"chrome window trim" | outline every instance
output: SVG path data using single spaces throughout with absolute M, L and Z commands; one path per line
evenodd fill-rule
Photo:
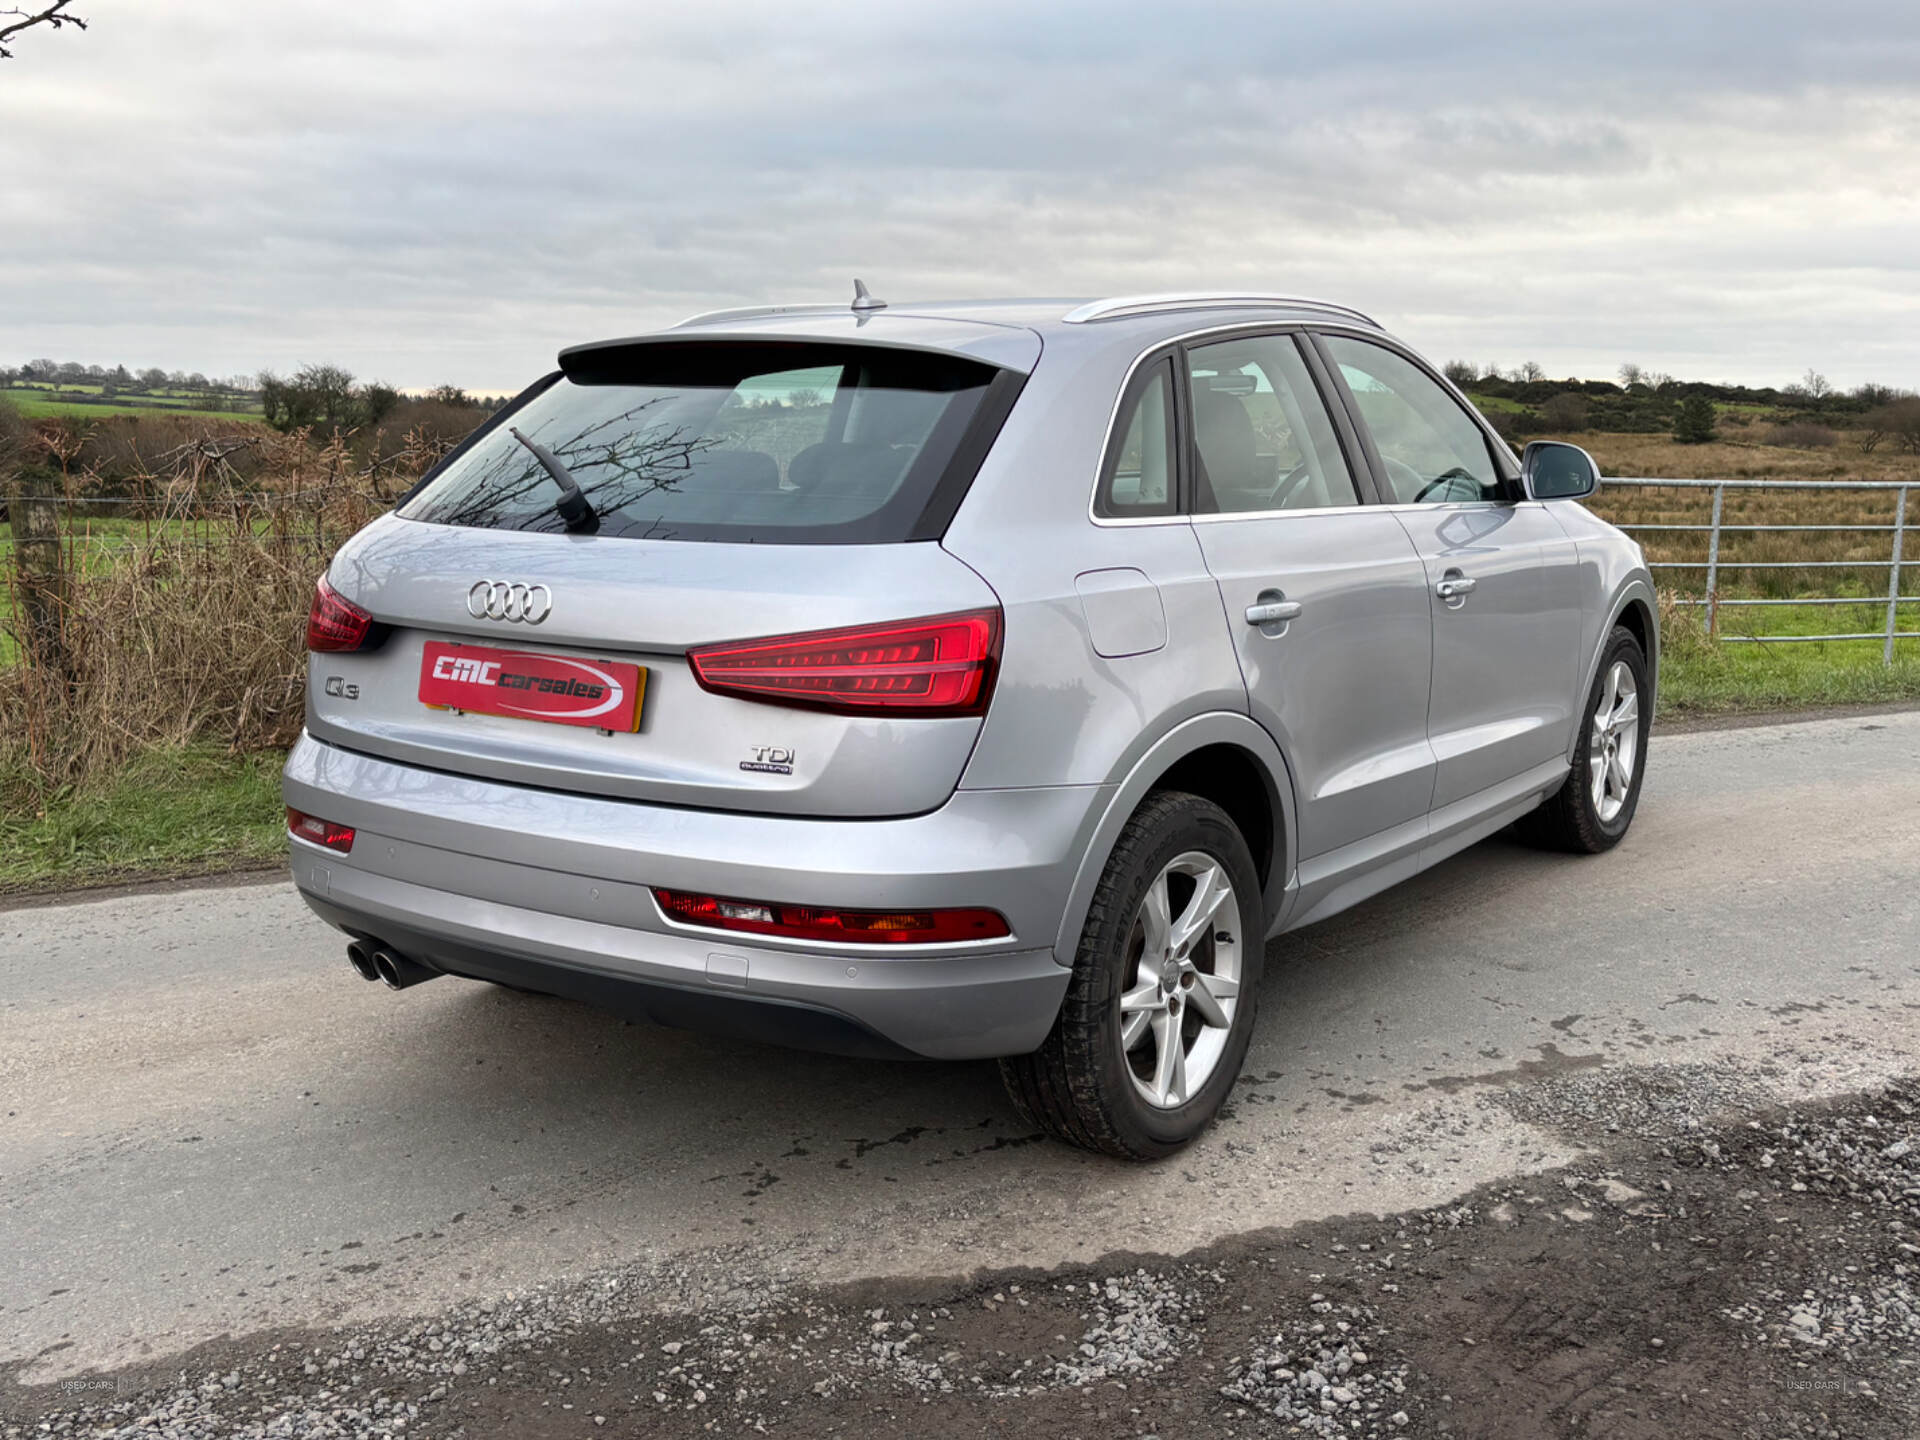
M 1378 512 L 1387 507 L 1363 503 L 1350 505 L 1250 511 L 1231 511 L 1189 516 L 1190 522 L 1197 525 L 1246 520 L 1267 520 L 1328 515 L 1350 515 L 1363 512 Z
M 1362 513 L 1417 513 L 1430 514 L 1437 509 L 1446 508 L 1466 510 L 1513 509 L 1544 506 L 1547 502 L 1532 500 L 1505 500 L 1496 498 L 1472 501 L 1361 503 L 1353 505 L 1220 513 L 1185 517 L 1193 524 L 1199 525 L 1251 519 L 1298 519 L 1326 515 L 1350 515 Z
M 1241 321 L 1201 328 L 1158 339 L 1138 353 L 1127 369 L 1116 392 L 1097 455 L 1093 480 L 1087 496 L 1086 514 L 1097 527 L 1106 528 L 1155 524 L 1204 523 L 1212 520 L 1337 513 L 1386 508 L 1381 503 L 1311 509 L 1234 512 L 1216 516 L 1199 516 L 1186 512 L 1150 517 L 1101 517 L 1097 512 L 1097 501 L 1107 455 L 1111 447 L 1121 407 L 1142 364 L 1172 347 L 1183 347 L 1196 342 L 1248 334 L 1296 335 L 1312 329 L 1334 329 L 1363 338 L 1379 338 L 1384 332 L 1357 325 L 1341 325 L 1299 321 Z

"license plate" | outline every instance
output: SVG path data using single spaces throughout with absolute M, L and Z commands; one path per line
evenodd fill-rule
M 429 641 L 424 648 L 418 699 L 432 707 L 624 732 L 637 732 L 647 675 L 646 668 L 633 664 Z

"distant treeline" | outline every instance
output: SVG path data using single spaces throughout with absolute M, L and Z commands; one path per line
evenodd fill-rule
M 1781 427 L 1804 426 L 1876 432 L 1896 430 L 1913 405 L 1913 393 L 1871 382 L 1846 391 L 1837 390 L 1817 371 L 1809 370 L 1799 381 L 1780 387 L 1759 387 L 1681 380 L 1631 364 L 1621 366 L 1619 381 L 1546 378 L 1537 364 L 1526 364 L 1508 372 L 1452 360 L 1444 368 L 1449 378 L 1473 395 L 1496 427 L 1513 436 L 1587 430 L 1621 433 L 1677 432 L 1690 400 L 1696 418 L 1703 400 L 1724 420 L 1731 414 Z
M 225 394 L 252 395 L 257 391 L 256 378 L 250 374 L 211 378 L 202 373 L 158 368 L 132 369 L 122 364 L 111 367 L 34 358 L 18 366 L 0 365 L 0 388 L 29 387 L 66 388 L 97 387 L 119 393 L 155 393 L 169 391 L 210 396 Z
M 387 423 L 407 399 L 398 389 L 378 381 L 361 381 L 344 368 L 329 364 L 308 364 L 286 378 L 266 370 L 259 375 L 259 395 L 266 423 L 284 432 L 304 428 L 347 431 Z M 509 396 L 474 396 L 455 385 L 440 385 L 416 399 L 432 406 L 490 413 L 505 404 Z

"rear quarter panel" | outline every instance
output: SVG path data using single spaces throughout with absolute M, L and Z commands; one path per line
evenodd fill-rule
M 1088 508 L 1109 420 L 1128 369 L 1145 343 L 1136 335 L 1108 335 L 1095 332 L 1048 339 L 1048 349 L 948 531 L 944 547 L 982 576 L 999 597 L 1006 617 L 1002 664 L 992 704 L 962 783 L 964 788 L 1115 784 L 1155 741 L 1186 719 L 1215 710 L 1246 711 L 1246 698 L 1219 597 L 1190 523 L 1096 525 Z M 1090 571 L 1136 570 L 1158 595 L 1166 643 L 1127 655 L 1101 655 L 1088 619 L 1087 598 L 1105 582 L 1082 583 Z

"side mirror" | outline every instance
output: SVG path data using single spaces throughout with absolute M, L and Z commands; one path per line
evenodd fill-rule
M 1533 441 L 1525 446 L 1522 457 L 1522 479 L 1528 498 L 1539 501 L 1580 498 L 1592 494 L 1598 487 L 1600 474 L 1597 464 L 1583 448 L 1563 442 Z

